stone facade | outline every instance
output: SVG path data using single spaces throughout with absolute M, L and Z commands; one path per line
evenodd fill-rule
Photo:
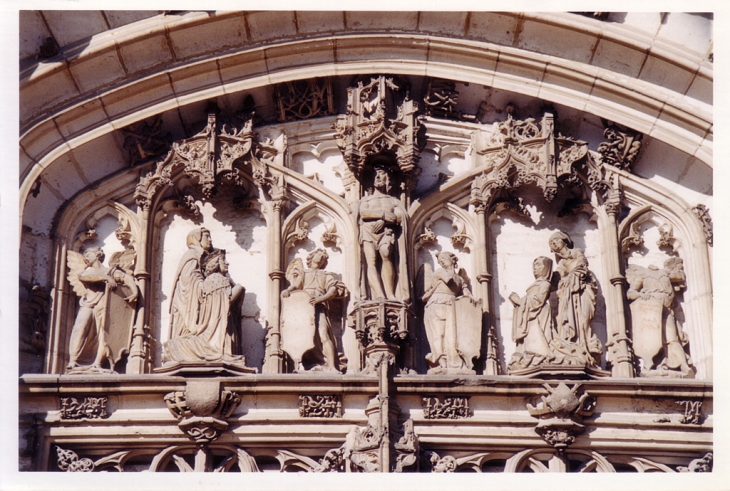
M 20 471 L 93 472 L 556 472 L 705 472 L 713 468 L 712 128 L 712 14 L 616 14 L 601 15 L 464 12 L 201 12 L 21 11 L 20 461 Z

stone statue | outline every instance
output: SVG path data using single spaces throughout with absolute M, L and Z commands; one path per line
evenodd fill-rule
M 516 350 L 509 363 L 510 371 L 518 370 L 540 365 L 551 361 L 553 357 L 550 348 L 550 344 L 554 336 L 554 321 L 549 301 L 549 296 L 551 291 L 552 259 L 540 256 L 533 261 L 533 273 L 536 281 L 527 288 L 525 296 L 521 298 L 514 292 L 510 294 L 509 299 L 515 307 L 512 326 L 512 338 L 516 345 Z
M 69 269 L 68 279 L 75 293 L 80 296 L 79 309 L 70 335 L 68 371 L 102 371 L 101 364 L 105 359 L 110 364 L 109 370 L 113 371 L 115 363 L 121 358 L 121 354 L 128 349 L 133 325 L 134 310 L 133 306 L 138 297 L 138 287 L 130 273 L 135 255 L 133 249 L 115 253 L 110 261 L 111 267 L 103 266 L 105 255 L 101 247 L 90 247 L 84 251 L 83 255 L 73 251 L 68 251 L 67 258 Z M 90 359 L 93 355 L 93 362 L 89 365 L 79 366 L 80 359 Z M 119 284 L 123 285 L 112 299 L 112 297 Z
M 236 315 L 237 307 L 245 294 L 245 289 L 240 285 L 235 284 L 228 274 L 228 266 L 224 250 L 213 249 L 208 230 L 200 228 L 189 232 L 187 240 L 189 249 L 181 259 L 172 296 L 171 311 L 172 337 L 163 347 L 163 362 L 170 363 L 179 362 L 188 363 L 225 362 L 245 366 L 245 360 L 240 351 L 240 313 Z
M 631 264 L 625 272 L 629 286 L 627 294 L 630 304 L 632 323 L 633 345 L 634 352 L 639 359 L 641 376 L 649 376 L 694 377 L 694 371 L 690 360 L 683 347 L 688 344 L 688 338 L 675 318 L 675 292 L 685 287 L 685 275 L 683 269 L 683 262 L 681 258 L 669 258 L 664 264 L 663 270 L 653 265 L 646 268 Z
M 590 327 L 596 308 L 596 281 L 593 275 L 588 269 L 588 263 L 581 249 L 573 248 L 573 242 L 567 234 L 560 230 L 551 235 L 549 242 L 551 251 L 555 253 L 557 261 L 557 272 L 560 278 L 557 290 L 559 303 L 556 324 L 557 335 L 551 344 L 556 364 L 597 366 L 602 352 L 602 345 Z
M 329 257 L 325 249 L 317 248 L 306 257 L 307 269 L 304 268 L 300 258 L 294 259 L 287 268 L 286 277 L 290 284 L 282 293 L 282 323 L 281 332 L 283 349 L 291 356 L 296 365 L 295 370 L 304 370 L 301 361 L 303 355 L 313 349 L 313 354 L 318 358 L 323 359 L 326 370 L 339 371 L 335 340 L 331 325 L 329 301 L 338 298 L 343 298 L 348 294 L 344 283 L 335 279 L 333 273 L 324 271 Z M 301 299 L 296 298 L 295 292 L 302 293 Z
M 418 280 L 422 285 L 423 294 L 421 300 L 426 303 L 424 310 L 424 323 L 431 352 L 425 357 L 430 366 L 428 374 L 451 373 L 472 373 L 472 358 L 479 355 L 481 342 L 481 301 L 475 301 L 468 287 L 468 279 L 463 269 L 457 269 L 457 257 L 452 253 L 444 251 L 439 253 L 437 258 L 440 267 L 432 274 L 430 264 L 424 264 Z
M 398 199 L 390 195 L 391 187 L 389 174 L 386 167 L 376 167 L 372 189 L 361 199 L 359 207 L 360 242 L 364 258 L 364 291 L 370 300 L 383 299 L 406 301 L 409 297 L 405 248 L 405 236 L 406 212 Z

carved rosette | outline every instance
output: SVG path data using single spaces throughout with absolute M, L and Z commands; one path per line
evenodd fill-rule
M 534 429 L 547 443 L 559 450 L 563 450 L 573 443 L 577 436 L 584 432 L 585 427 L 582 423 L 583 417 L 592 415 L 597 401 L 586 392 L 579 396 L 577 394 L 580 384 L 576 384 L 571 388 L 561 382 L 555 389 L 548 384 L 544 384 L 550 395 L 541 397 L 541 402 L 534 406 L 528 403 L 527 408 L 530 415 L 539 419 L 538 426 Z
M 339 116 L 333 126 L 336 141 L 350 170 L 355 176 L 359 176 L 367 159 L 373 155 L 386 154 L 393 158 L 406 178 L 415 176 L 422 146 L 418 140 L 420 125 L 417 117 L 418 105 L 406 95 L 400 103 L 395 99 L 404 92 L 402 87 L 396 84 L 393 78 L 379 76 L 371 78 L 368 83 L 359 82 L 357 87 L 348 88 L 348 97 L 347 114 Z
M 226 420 L 240 403 L 242 398 L 237 394 L 226 390 L 220 390 L 219 382 L 213 381 L 194 382 L 189 380 L 186 391 L 175 391 L 167 394 L 164 399 L 171 413 L 179 421 L 178 425 L 183 432 L 198 444 L 207 444 L 218 438 L 223 431 L 227 430 L 229 425 Z
M 587 143 L 555 133 L 555 122 L 552 114 L 545 113 L 540 123 L 531 118 L 523 121 L 513 119 L 510 115 L 506 121 L 495 123 L 491 135 L 477 130 L 472 136 L 473 159 L 476 167 L 484 167 L 484 171 L 473 180 L 470 201 L 473 206 L 488 205 L 503 191 L 518 187 L 524 184 L 534 183 L 541 189 L 546 200 L 551 202 L 557 194 L 558 186 L 583 186 L 584 182 L 589 188 L 598 193 L 607 201 L 614 197 L 609 193 L 614 188 L 604 177 L 603 169 L 595 163 L 588 150 Z

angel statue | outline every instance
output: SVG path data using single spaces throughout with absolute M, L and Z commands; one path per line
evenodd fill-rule
M 302 359 L 308 352 L 318 361 L 324 361 L 324 368 L 329 371 L 339 371 L 335 340 L 331 323 L 330 301 L 336 298 L 344 298 L 347 294 L 347 289 L 341 281 L 336 280 L 333 274 L 323 270 L 327 266 L 328 254 L 324 249 L 316 249 L 306 257 L 307 269 L 304 268 L 301 258 L 295 258 L 287 268 L 286 277 L 290 284 L 281 294 L 282 300 L 282 321 L 281 325 L 282 349 L 287 352 L 295 364 L 295 371 L 304 370 Z
M 473 374 L 473 358 L 480 355 L 482 318 L 481 300 L 477 301 L 473 298 L 468 287 L 469 281 L 463 268 L 458 269 L 456 256 L 452 253 L 444 251 L 437 255 L 439 267 L 434 273 L 428 263 L 424 264 L 419 272 L 419 282 L 422 293 L 421 299 L 425 304 L 423 319 L 431 352 L 425 356 L 429 366 L 428 374 Z
M 105 255 L 100 247 L 90 247 L 84 251 L 83 255 L 74 251 L 68 251 L 67 260 L 69 267 L 68 279 L 75 293 L 80 297 L 79 309 L 70 335 L 68 372 L 102 371 L 101 364 L 106 359 L 111 372 L 124 353 L 128 351 L 130 345 L 135 312 L 134 306 L 139 294 L 138 288 L 132 275 L 136 252 L 130 249 L 114 253 L 110 260 L 110 268 L 103 265 Z M 81 366 L 78 364 L 90 361 L 88 365 Z

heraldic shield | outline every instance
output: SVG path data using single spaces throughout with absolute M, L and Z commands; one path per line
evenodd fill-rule
M 106 320 L 105 325 L 104 340 L 109 348 L 111 357 L 110 362 L 112 370 L 115 364 L 129 351 L 131 343 L 135 316 L 135 304 L 124 300 L 135 292 L 124 284 L 120 283 L 114 290 L 107 289 L 107 293 Z
M 463 296 L 455 299 L 457 342 L 457 349 L 463 358 L 469 370 L 473 370 L 473 358 L 480 356 L 481 347 L 482 325 L 482 299 L 475 302 L 469 297 Z
M 633 331 L 633 349 L 635 354 L 644 361 L 644 367 L 648 368 L 653 366 L 653 360 L 656 355 L 660 353 L 663 347 L 663 340 L 664 306 L 661 299 L 653 298 L 648 299 L 637 299 L 631 303 L 630 307 L 631 311 Z
M 291 357 L 295 365 L 295 370 L 299 369 L 303 355 L 314 347 L 314 338 L 316 330 L 315 319 L 315 308 L 310 302 L 311 297 L 309 293 L 301 290 L 291 291 L 289 296 L 282 299 L 282 308 L 280 329 L 282 349 Z

